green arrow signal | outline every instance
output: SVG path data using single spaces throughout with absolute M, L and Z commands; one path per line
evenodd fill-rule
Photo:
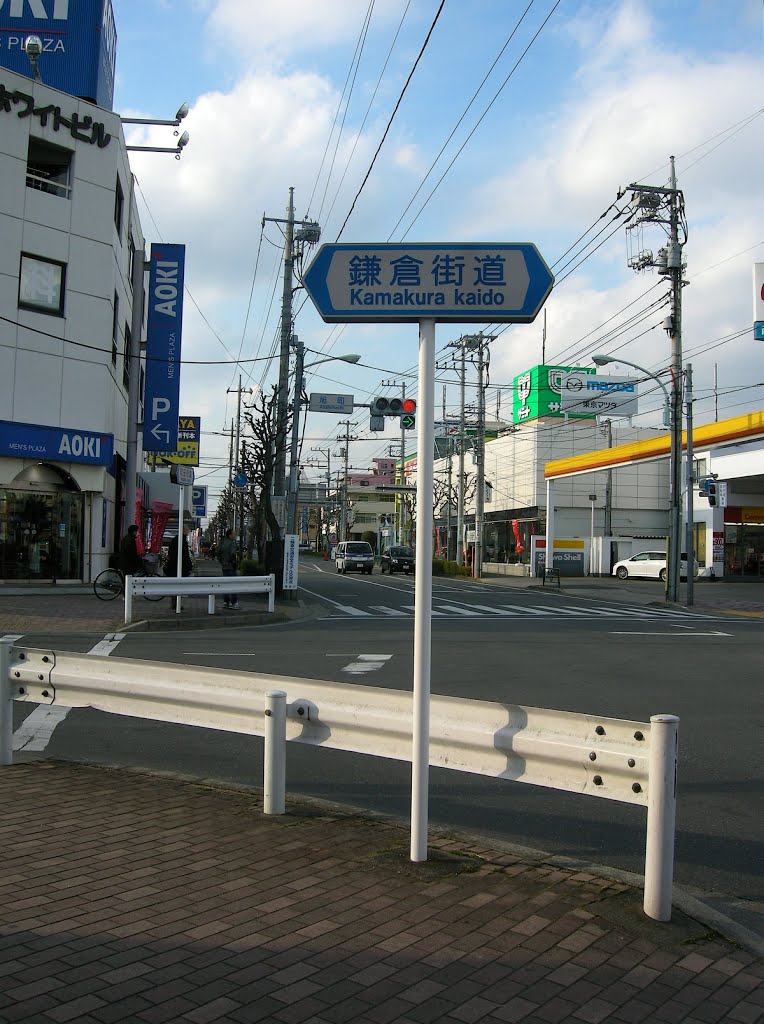
M 416 419 L 415 415 L 411 414 L 405 414 L 401 416 L 401 425 L 402 429 L 408 429 L 406 430 L 414 429 L 416 424 Z

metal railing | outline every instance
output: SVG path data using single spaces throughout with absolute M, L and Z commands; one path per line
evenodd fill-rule
M 133 600 L 135 596 L 151 597 L 160 596 L 208 596 L 208 614 L 215 614 L 215 596 L 226 594 L 264 593 L 268 595 L 268 611 L 273 613 L 275 605 L 275 575 L 257 577 L 178 577 L 126 576 L 125 581 L 125 625 L 130 624 L 133 620 Z
M 152 720 L 265 737 L 264 813 L 283 813 L 285 798 L 285 760 L 288 741 L 411 761 L 413 693 L 366 686 L 172 664 L 121 659 L 24 648 L 0 641 L 0 764 L 12 764 L 12 701 L 80 707 Z M 665 922 L 671 915 L 678 737 L 678 718 L 661 714 L 644 723 L 509 704 L 433 695 L 430 706 L 430 765 L 644 806 L 647 810 L 644 907 L 646 915 Z

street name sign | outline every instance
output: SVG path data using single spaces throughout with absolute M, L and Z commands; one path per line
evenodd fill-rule
M 484 321 L 524 323 L 533 321 L 552 288 L 554 277 L 533 243 L 340 243 L 322 245 L 304 276 L 303 284 L 325 322 L 418 322 L 424 319 L 455 323 Z
M 340 414 L 352 413 L 353 409 L 354 396 L 351 394 L 335 394 L 311 393 L 309 397 L 309 411 Z

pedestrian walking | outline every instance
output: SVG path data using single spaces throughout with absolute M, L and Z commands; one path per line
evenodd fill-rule
M 142 558 L 138 551 L 137 540 L 139 527 L 133 523 L 128 529 L 120 544 L 119 555 L 119 567 L 124 576 L 133 575 L 139 571 L 143 566 Z
M 219 547 L 217 557 L 221 565 L 224 576 L 236 576 L 238 571 L 238 556 L 235 533 L 233 529 L 228 529 Z M 238 610 L 240 606 L 236 594 L 224 594 L 224 608 Z
M 193 563 L 187 541 L 188 528 L 183 526 L 182 535 L 181 572 L 182 577 L 189 577 L 193 568 Z M 168 575 L 176 576 L 177 572 L 178 550 L 178 534 L 170 540 L 168 549 L 167 567 L 169 571 Z M 170 597 L 171 604 L 175 602 L 176 597 Z

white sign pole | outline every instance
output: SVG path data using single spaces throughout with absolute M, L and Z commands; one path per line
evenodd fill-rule
M 411 826 L 411 861 L 418 862 L 427 861 L 428 828 L 429 736 L 431 661 L 434 441 L 435 387 L 435 319 L 424 319 L 419 323 L 419 372 L 417 418 L 416 556 L 413 688 L 412 781 Z
M 185 488 L 182 484 L 179 489 L 178 525 L 177 546 L 176 573 L 177 578 L 182 577 L 182 564 L 183 524 L 185 497 Z M 181 614 L 181 595 L 176 595 L 176 614 Z

